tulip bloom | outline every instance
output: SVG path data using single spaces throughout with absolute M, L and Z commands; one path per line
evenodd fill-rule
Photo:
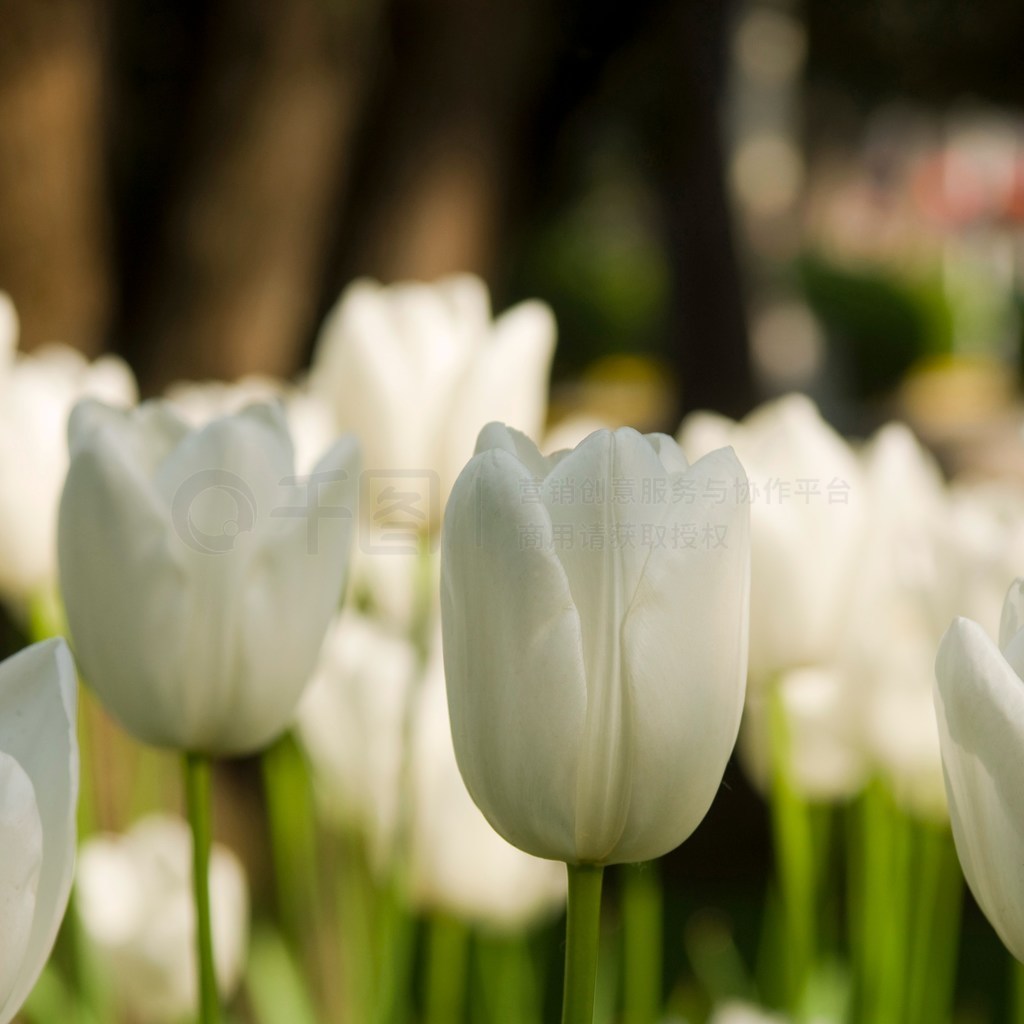
M 76 882 L 76 904 L 85 932 L 108 981 L 137 1021 L 176 1022 L 187 1018 L 195 1003 L 198 980 L 193 944 L 196 927 L 195 910 L 191 901 L 191 845 L 188 825 L 181 819 L 168 815 L 152 815 L 139 820 L 123 835 L 98 835 L 85 841 L 80 854 Z M 209 879 L 218 988 L 223 997 L 230 996 L 239 984 L 246 960 L 249 916 L 248 886 L 243 866 L 230 848 L 213 844 Z
M 68 621 L 82 672 L 111 712 L 142 741 L 204 755 L 239 755 L 261 749 L 288 726 L 343 591 L 353 527 L 358 456 L 354 439 L 342 439 L 320 460 L 308 482 L 294 476 L 292 444 L 280 406 L 257 405 L 193 431 L 164 403 L 148 403 L 128 413 L 88 401 L 77 406 L 70 421 L 71 464 L 61 504 L 59 524 L 60 574 Z
M 444 656 L 453 737 L 458 763 L 470 794 L 498 833 L 527 853 L 575 864 L 630 862 L 657 858 L 682 842 L 704 818 L 719 785 L 739 727 L 746 675 L 750 546 L 747 504 L 739 500 L 747 477 L 731 449 L 714 452 L 690 467 L 672 438 L 625 429 L 593 433 L 574 450 L 545 458 L 525 436 L 493 423 L 481 432 L 475 455 L 456 483 L 446 513 L 443 538 L 442 593 Z
M 750 663 L 751 685 L 760 684 L 786 668 L 829 663 L 835 658 L 846 625 L 850 595 L 863 553 L 865 514 L 860 464 L 850 446 L 823 420 L 812 400 L 796 393 L 761 406 L 740 423 L 705 413 L 692 414 L 680 427 L 679 442 L 690 457 L 732 444 L 749 475 L 753 549 L 752 564 Z
M 17 320 L 12 303 L 0 292 L 0 596 L 21 613 L 28 601 L 57 585 L 56 524 L 60 492 L 68 466 L 67 423 L 71 409 L 79 399 L 88 395 L 116 404 L 130 405 L 137 398 L 134 377 L 121 359 L 106 356 L 90 364 L 79 352 L 62 345 L 48 345 L 26 355 L 16 354 Z
M 79 768 L 76 732 L 77 681 L 74 666 L 64 641 L 50 640 L 30 647 L 0 664 L 0 949 L 0 1024 L 11 1021 L 32 989 L 50 953 L 68 901 L 74 871 Z
M 408 282 L 385 287 L 367 279 L 351 284 L 329 317 L 318 340 L 310 376 L 311 388 L 333 405 L 340 428 L 355 431 L 364 442 L 364 463 L 370 471 L 434 471 L 439 475 L 442 499 L 471 454 L 478 431 L 496 416 L 535 437 L 543 427 L 547 401 L 547 379 L 555 341 L 555 323 L 549 307 L 537 301 L 523 302 L 492 320 L 489 297 L 484 282 L 470 275 L 455 275 L 430 284 Z
M 960 617 L 954 621 L 944 636 L 937 655 L 935 702 L 946 787 L 954 839 L 964 875 L 975 898 L 1009 951 L 1024 963 L 1024 787 L 1021 752 L 1024 747 L 1024 579 L 1017 579 L 1009 590 L 1003 608 L 998 648 L 978 623 Z

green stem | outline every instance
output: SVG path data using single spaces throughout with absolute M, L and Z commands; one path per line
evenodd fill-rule
M 374 1004 L 375 962 L 375 923 L 379 893 L 374 875 L 368 863 L 363 839 L 351 830 L 343 830 L 336 838 L 333 848 L 334 862 L 327 876 L 336 880 L 337 886 L 334 919 L 337 931 L 345 1009 L 342 1019 L 353 1021 L 371 1020 L 371 1008 Z
M 624 1024 L 654 1024 L 659 1017 L 661 1008 L 662 938 L 662 896 L 660 880 L 656 863 L 625 866 L 624 873 L 622 899 L 624 950 Z
M 596 865 L 570 865 L 568 867 L 568 888 L 565 965 L 562 1024 L 593 1024 L 600 927 L 600 908 L 603 867 Z
M 915 948 L 911 968 L 910 1001 L 907 1024 L 929 1024 L 949 1021 L 952 1016 L 952 1000 L 955 984 L 963 888 L 963 877 L 948 825 L 922 822 L 919 826 L 920 857 L 916 873 L 918 889 Z
M 904 988 L 909 974 L 907 943 L 909 926 L 911 869 L 910 856 L 911 823 L 906 814 L 896 806 L 888 790 L 882 790 L 883 805 L 882 833 L 883 877 L 877 889 L 879 898 L 874 939 L 878 953 L 879 982 L 877 1007 L 873 1019 L 880 1024 L 901 1024 L 905 1022 Z
M 415 949 L 415 925 L 405 894 L 407 890 L 403 867 L 397 866 L 390 881 L 380 895 L 377 905 L 377 972 L 375 990 L 375 1024 L 400 1024 L 409 1019 L 409 992 Z
M 210 761 L 205 756 L 186 752 L 184 762 L 185 789 L 187 812 L 193 835 L 193 882 L 196 911 L 198 971 L 199 977 L 199 1024 L 219 1024 L 220 1012 L 214 967 L 209 891 L 209 864 L 212 841 L 212 816 L 211 807 L 212 785 Z
M 294 739 L 286 735 L 264 752 L 261 763 L 278 908 L 285 932 L 295 951 L 307 959 L 319 931 L 319 905 L 315 893 L 318 870 L 315 834 L 313 828 L 314 812 L 305 764 Z
M 817 875 L 811 814 L 809 806 L 794 784 L 790 762 L 790 743 L 783 702 L 778 686 L 773 686 L 769 699 L 772 782 L 770 801 L 771 818 L 782 914 L 785 958 L 785 1006 L 794 1015 L 800 1014 L 815 957 L 816 941 L 816 895 Z
M 465 924 L 456 918 L 439 913 L 430 921 L 427 954 L 426 1024 L 458 1024 L 464 1016 L 469 944 L 469 933 Z

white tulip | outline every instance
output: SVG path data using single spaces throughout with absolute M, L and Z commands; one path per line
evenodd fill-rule
M 679 441 L 691 459 L 726 444 L 732 445 L 748 473 L 752 545 L 750 668 L 752 685 L 767 680 L 780 671 L 801 666 L 828 664 L 835 659 L 845 622 L 854 575 L 861 557 L 866 509 L 860 466 L 851 447 L 823 421 L 811 400 L 795 394 L 761 406 L 739 424 L 708 414 L 694 414 L 682 424 Z
M 772 773 L 772 700 L 778 700 L 785 725 L 786 766 L 789 780 L 798 793 L 812 801 L 831 801 L 845 798 L 859 791 L 869 776 L 870 770 L 863 735 L 863 696 L 847 673 L 835 665 L 796 667 L 778 674 L 774 686 L 749 691 L 740 743 L 744 766 L 757 787 L 763 791 L 770 789 Z
M 123 836 L 102 835 L 89 838 L 81 848 L 76 884 L 77 909 L 89 942 L 119 998 L 138 1021 L 156 1024 L 181 1020 L 194 1010 L 196 998 L 195 911 L 192 895 L 191 836 L 186 822 L 173 816 L 154 815 L 137 821 Z M 231 850 L 215 842 L 211 855 L 209 879 L 213 940 L 218 989 L 225 1000 L 236 990 L 245 964 L 248 941 L 249 901 L 244 868 Z
M 1024 489 L 1019 482 L 1007 480 L 959 480 L 950 489 L 950 505 L 943 537 L 948 563 L 955 568 L 947 582 L 946 602 L 952 607 L 948 615 L 959 614 L 979 622 L 993 639 L 997 637 L 1007 578 L 1024 570 L 1024 518 L 1020 515 L 1024 504 Z
M 914 815 L 943 820 L 946 814 L 937 730 L 932 709 L 934 651 L 954 609 L 950 603 L 948 558 L 943 541 L 949 517 L 949 502 L 939 467 L 904 425 L 893 423 L 881 428 L 861 452 L 869 511 L 862 553 L 855 582 L 842 660 L 857 693 L 866 755 L 887 780 L 898 802 Z
M 749 584 L 749 507 L 736 499 L 746 477 L 731 450 L 718 451 L 690 467 L 673 439 L 624 429 L 593 434 L 572 451 L 544 458 L 526 436 L 493 423 L 481 433 L 476 454 L 458 480 L 447 508 L 442 544 L 442 607 L 445 667 L 454 744 L 461 773 L 474 800 L 501 836 L 528 853 L 567 862 L 597 864 L 648 860 L 680 844 L 703 819 L 716 792 L 737 734 L 745 683 Z
M 24 356 L 14 354 L 17 322 L 10 301 L 0 293 L 0 597 L 20 610 L 31 599 L 56 584 L 56 522 L 60 491 L 68 465 L 67 420 L 74 403 L 87 395 L 117 404 L 130 405 L 136 398 L 135 382 L 125 363 L 113 357 L 104 357 L 90 364 L 80 353 L 67 347 L 51 345 Z
M 315 673 L 299 705 L 296 722 L 299 737 L 310 758 L 318 797 L 329 818 L 359 830 L 366 836 L 375 865 L 386 870 L 393 856 L 398 824 L 408 713 L 418 669 L 416 650 L 406 638 L 373 619 L 346 609 L 329 629 Z
M 460 775 L 453 746 L 445 688 L 444 670 L 439 645 L 416 699 L 411 757 L 412 811 L 410 880 L 414 899 L 420 906 L 447 911 L 472 922 L 498 930 L 516 930 L 565 905 L 566 875 L 563 864 L 533 857 L 515 848 L 494 831 L 472 800 Z
M 1024 961 L 1024 773 L 1020 754 L 1024 746 L 1024 579 L 1014 581 L 1004 603 L 997 646 L 979 624 L 961 617 L 954 621 L 943 638 L 936 660 L 935 704 L 952 830 L 961 866 L 973 895 L 1006 946 L 1018 960 Z
M 61 504 L 59 530 L 60 575 L 69 625 L 82 672 L 109 710 L 142 741 L 213 756 L 253 752 L 273 740 L 290 722 L 342 593 L 352 536 L 358 472 L 358 450 L 353 438 L 340 439 L 318 464 L 309 482 L 295 477 L 292 443 L 279 405 L 256 405 L 192 431 L 165 402 L 147 403 L 127 413 L 89 401 L 76 407 L 70 422 L 71 464 Z
M 35 984 L 52 949 L 68 900 L 74 871 L 79 767 L 76 727 L 77 681 L 74 665 L 64 641 L 52 640 L 31 646 L 0 664 L 0 1024 L 11 1021 Z

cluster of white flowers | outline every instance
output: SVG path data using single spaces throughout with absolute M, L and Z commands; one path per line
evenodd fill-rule
M 934 460 L 903 424 L 889 423 L 861 446 L 850 444 L 826 424 L 808 398 L 793 395 L 767 404 L 739 423 L 701 413 L 689 417 L 680 428 L 680 442 L 691 456 L 726 443 L 733 444 L 751 479 L 752 577 L 750 684 L 741 748 L 752 777 L 763 788 L 770 782 L 770 702 L 779 701 L 785 713 L 787 756 L 794 783 L 809 800 L 839 800 L 858 792 L 875 772 L 883 775 L 904 807 L 915 815 L 941 820 L 947 811 L 932 694 L 935 656 L 943 632 L 956 614 L 970 615 L 995 634 L 1001 600 L 1016 563 L 1024 566 L 1024 520 L 1007 512 L 1024 502 L 1024 491 L 1007 484 L 946 484 Z
M 420 907 L 445 909 L 491 926 L 518 928 L 564 901 L 564 868 L 522 854 L 497 837 L 470 799 L 454 766 L 439 650 L 430 658 L 409 639 L 414 620 L 426 636 L 440 633 L 436 597 L 418 604 L 436 579 L 441 506 L 482 425 L 496 414 L 535 434 L 543 425 L 555 322 L 546 306 L 527 302 L 492 321 L 483 282 L 465 275 L 430 285 L 353 284 L 326 323 L 309 380 L 295 384 L 264 378 L 173 385 L 163 400 L 134 406 L 137 390 L 128 367 L 111 356 L 92 363 L 63 346 L 18 355 L 15 307 L 0 294 L 0 599 L 26 624 L 37 602 L 54 603 L 59 551 L 61 594 L 80 670 L 116 719 L 145 743 L 227 757 L 263 748 L 292 723 L 300 694 L 312 678 L 302 732 L 315 763 L 319 791 L 338 790 L 346 824 L 363 826 L 383 872 L 396 855 L 396 834 L 411 835 L 411 896 Z M 194 913 L 186 897 L 191 873 L 181 823 L 157 820 L 125 836 L 88 839 L 81 858 L 82 922 L 116 982 L 120 998 L 142 1020 L 173 1020 L 195 1000 Z M 78 763 L 73 734 L 40 786 L 23 738 L 2 743 L 4 825 L 29 836 L 28 819 L 65 809 L 61 841 L 48 836 L 43 860 L 37 839 L 0 858 L 6 892 L 40 892 L 4 913 L 5 956 L 0 978 L 0 1007 L 10 1020 L 43 966 L 66 902 L 76 838 L 69 793 L 49 794 L 55 769 Z M 215 852 L 210 882 L 221 988 L 234 987 L 244 958 L 245 884 L 238 864 Z M 374 476 L 390 486 L 414 476 L 428 479 L 427 514 L 404 523 L 406 549 L 390 547 L 360 489 Z M 74 669 L 62 646 L 51 668 L 27 654 L 4 665 L 14 692 L 1 694 L 6 723 L 33 674 L 58 678 L 67 706 Z M 357 585 L 367 612 L 339 611 L 354 544 Z M 63 874 L 52 863 L 63 849 Z
M 529 301 L 493 319 L 484 284 L 464 275 L 434 285 L 353 283 L 326 322 L 306 380 L 174 385 L 163 400 L 136 405 L 132 374 L 115 358 L 90 363 L 62 347 L 17 355 L 17 316 L 0 294 L 0 597 L 20 620 L 60 587 L 79 669 L 113 716 L 142 741 L 204 757 L 256 753 L 296 724 L 325 821 L 360 836 L 381 879 L 401 865 L 411 903 L 496 929 L 521 929 L 562 905 L 566 868 L 655 859 L 684 841 L 708 812 L 737 738 L 753 779 L 767 788 L 777 757 L 808 800 L 843 800 L 880 773 L 909 813 L 942 821 L 948 810 L 967 879 L 1007 946 L 1024 958 L 1024 885 L 1017 758 L 1024 721 L 1024 582 L 1014 586 L 1003 607 L 998 647 L 991 638 L 1007 582 L 1024 564 L 1023 494 L 1009 485 L 949 484 L 907 428 L 892 423 L 858 447 L 833 432 L 807 398 L 789 395 L 737 422 L 697 413 L 672 437 L 569 426 L 541 447 L 555 329 L 548 307 Z M 46 641 L 0 665 L 0 1024 L 12 1019 L 43 968 L 67 901 L 76 844 L 75 670 L 63 641 Z M 84 845 L 79 870 L 82 922 L 139 1020 L 175 1020 L 197 997 L 187 831 L 179 820 L 158 819 Z M 244 871 L 228 851 L 215 852 L 211 880 L 219 987 L 235 987 L 245 959 L 248 901 Z M 777 1020 L 747 1006 L 728 1005 L 713 1020 Z

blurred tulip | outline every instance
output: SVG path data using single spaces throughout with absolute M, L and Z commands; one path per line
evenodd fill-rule
M 548 306 L 534 301 L 521 303 L 493 320 L 486 285 L 471 275 L 455 275 L 430 284 L 407 282 L 386 287 L 366 279 L 351 283 L 325 322 L 315 349 L 309 379 L 310 391 L 332 408 L 338 428 L 355 432 L 362 439 L 366 484 L 362 492 L 362 532 L 353 565 L 354 588 L 361 600 L 404 630 L 421 630 L 425 616 L 422 555 L 439 533 L 440 514 L 456 476 L 471 455 L 477 434 L 487 421 L 501 418 L 537 438 L 546 416 L 548 376 L 555 340 L 555 324 Z
M 785 726 L 786 769 L 792 785 L 804 797 L 815 800 L 840 799 L 856 791 L 867 775 L 862 730 L 863 694 L 856 679 L 843 666 L 840 659 L 865 524 L 865 506 L 860 466 L 853 450 L 822 419 L 812 401 L 796 393 L 761 406 L 740 423 L 707 413 L 691 414 L 680 427 L 679 442 L 691 458 L 726 444 L 733 444 L 750 478 L 743 500 L 749 504 L 751 524 L 751 600 L 750 679 L 740 743 L 743 764 L 756 786 L 768 789 L 773 769 L 773 700 L 780 700 Z
M 75 401 L 88 395 L 116 404 L 132 404 L 136 397 L 136 387 L 131 372 L 121 360 L 105 356 L 90 365 L 80 353 L 66 346 L 50 345 L 27 355 L 16 355 L 17 319 L 10 301 L 0 292 L 0 597 L 22 612 L 27 602 L 56 583 L 56 522 L 60 491 L 68 465 L 67 420 Z
M 311 760 L 318 797 L 328 817 L 365 834 L 376 866 L 383 869 L 390 865 L 396 839 L 408 715 L 417 669 L 417 654 L 410 642 L 378 621 L 346 609 L 329 629 L 315 673 L 297 709 L 297 733 Z
M 672 438 L 624 429 L 593 434 L 574 450 L 545 458 L 528 438 L 497 423 L 481 431 L 476 455 L 459 478 L 447 507 L 442 544 L 442 607 L 445 666 L 454 743 L 460 769 L 472 797 L 501 836 L 528 853 L 575 864 L 642 861 L 660 856 L 681 843 L 703 819 L 717 790 L 738 731 L 746 670 L 749 563 L 749 506 L 736 501 L 745 473 L 731 450 L 718 451 L 690 467 Z
M 861 558 L 866 509 L 860 468 L 854 452 L 823 420 L 811 400 L 796 394 L 762 405 L 740 424 L 702 412 L 688 417 L 680 429 L 679 442 L 691 459 L 725 445 L 732 445 L 748 473 L 752 553 L 750 667 L 752 685 L 786 669 L 832 662 L 839 646 L 855 571 Z
M 357 432 L 364 444 L 364 466 L 371 471 L 432 471 L 439 474 L 441 501 L 446 498 L 457 474 L 469 459 L 479 430 L 490 420 L 501 419 L 537 438 L 546 413 L 548 373 L 555 343 L 555 324 L 548 306 L 534 301 L 521 303 L 492 321 L 487 287 L 478 278 L 461 274 L 429 284 L 407 283 L 384 287 L 370 280 L 357 280 L 347 289 L 325 323 L 314 354 L 310 378 L 311 388 L 331 402 L 341 428 Z
M 165 402 L 148 403 L 129 413 L 88 401 L 76 407 L 70 422 L 71 464 L 61 504 L 59 530 L 60 574 L 69 625 L 83 674 L 115 717 L 142 741 L 205 755 L 235 755 L 259 750 L 288 726 L 342 593 L 351 543 L 358 470 L 357 444 L 350 437 L 338 441 L 317 465 L 309 482 L 295 477 L 292 445 L 280 406 L 256 405 L 192 431 Z
M 154 815 L 137 821 L 124 836 L 100 835 L 86 840 L 81 849 L 76 884 L 76 899 L 81 922 L 99 963 L 118 997 L 136 1020 L 146 1024 L 178 1021 L 188 1017 L 196 1001 L 195 916 L 191 887 L 191 838 L 187 824 L 174 816 Z M 249 900 L 244 869 L 233 852 L 215 843 L 210 863 L 210 894 L 218 990 L 225 999 L 237 988 L 245 963 L 248 940 Z
M 443 663 L 439 643 L 416 699 L 411 757 L 412 805 L 411 885 L 414 900 L 421 906 L 448 912 L 494 930 L 522 929 L 565 904 L 566 874 L 563 864 L 535 858 L 513 847 L 497 834 L 473 802 L 460 775 L 453 746 L 446 695 Z
M 1005 596 L 1006 578 L 1024 564 L 1024 518 L 1020 515 L 1024 504 L 1024 486 L 1016 481 L 998 480 L 958 480 L 950 487 L 950 504 L 942 537 L 947 562 L 954 570 L 947 582 L 947 600 L 952 606 L 948 615 L 959 614 L 978 622 L 993 639 L 997 638 L 1001 611 Z
M 11 1021 L 35 984 L 53 946 L 68 900 L 74 872 L 79 765 L 76 732 L 77 682 L 74 665 L 63 640 L 52 640 L 31 646 L 0 664 L 0 1024 Z
M 846 637 L 840 657 L 856 690 L 866 755 L 886 780 L 901 807 L 915 815 L 942 820 L 946 814 L 937 731 L 932 710 L 934 652 L 951 615 L 948 557 L 942 538 L 949 516 L 949 503 L 941 473 L 933 458 L 922 448 L 908 428 L 892 422 L 879 430 L 862 451 L 863 476 L 869 511 L 863 547 L 852 596 Z
M 787 1024 L 787 1017 L 770 1012 L 753 1004 L 736 1000 L 723 1003 L 715 1008 L 707 1024 Z
M 776 678 L 776 690 L 785 722 L 789 780 L 797 792 L 811 801 L 830 801 L 842 799 L 860 791 L 870 772 L 863 735 L 864 697 L 848 674 L 836 665 L 799 667 L 780 673 Z M 755 698 L 748 702 L 744 727 L 740 741 L 744 765 L 756 786 L 763 791 L 769 790 L 772 774 L 770 704 L 768 700 Z
M 953 835 L 964 875 L 975 898 L 1008 949 L 1019 960 L 1024 961 L 1024 775 L 1020 754 L 1024 746 L 1024 579 L 1014 581 L 1004 603 L 997 646 L 979 624 L 964 618 L 955 619 L 943 638 L 936 660 L 935 704 Z

